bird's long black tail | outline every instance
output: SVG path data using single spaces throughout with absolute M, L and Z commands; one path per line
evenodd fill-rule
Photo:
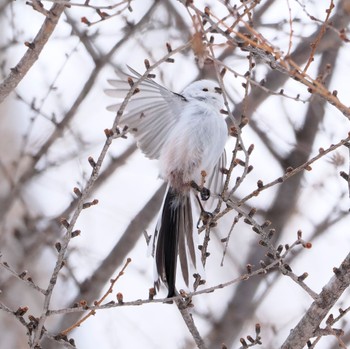
M 156 232 L 157 236 L 155 251 L 155 259 L 158 276 L 158 280 L 155 285 L 159 287 L 159 279 L 166 284 L 168 291 L 168 297 L 175 296 L 177 292 L 175 284 L 176 280 L 177 260 L 179 255 L 180 265 L 184 280 L 188 286 L 189 280 L 189 273 L 188 254 L 191 262 L 195 268 L 195 250 L 193 238 L 193 222 L 190 197 L 189 193 L 185 194 L 179 194 L 169 186 L 163 205 L 162 211 Z

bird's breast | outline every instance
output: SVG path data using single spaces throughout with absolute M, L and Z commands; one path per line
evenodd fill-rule
M 227 126 L 222 116 L 215 109 L 189 103 L 189 107 L 184 110 L 177 124 L 171 132 L 160 154 L 160 175 L 174 187 L 182 188 L 188 186 L 188 183 L 193 180 L 199 183 L 203 172 L 209 174 L 215 166 L 223 151 L 227 137 Z

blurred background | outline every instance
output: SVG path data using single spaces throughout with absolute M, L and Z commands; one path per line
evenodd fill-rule
M 257 189 L 257 181 L 267 184 L 284 175 L 288 167 L 297 168 L 319 154 L 319 148 L 326 149 L 349 136 L 349 120 L 341 105 L 349 106 L 350 49 L 347 35 L 350 16 L 350 1 L 340 1 L 223 1 L 215 0 L 188 2 L 168 0 L 100 1 L 72 1 L 62 10 L 63 1 L 20 1 L 0 0 L 0 63 L 1 82 L 5 80 L 27 51 L 39 48 L 30 46 L 41 28 L 48 31 L 44 11 L 52 9 L 60 13 L 58 22 L 37 60 L 8 95 L 0 88 L 5 100 L 0 105 L 0 304 L 1 348 L 29 348 L 27 330 L 13 314 L 20 306 L 29 308 L 22 318 L 28 321 L 28 314 L 40 318 L 45 297 L 6 268 L 6 262 L 18 276 L 26 270 L 25 280 L 31 277 L 35 284 L 46 290 L 57 260 L 56 243 L 62 240 L 65 230 L 61 223 L 62 216 L 69 221 L 76 210 L 78 200 L 72 188 L 84 189 L 93 171 L 87 157 L 98 159 L 106 139 L 104 130 L 112 127 L 115 117 L 106 107 L 117 102 L 103 93 L 108 86 L 107 80 L 115 78 L 115 69 L 127 70 L 126 64 L 143 74 L 145 70 L 144 60 L 160 64 L 153 72 L 158 83 L 178 93 L 192 81 L 202 78 L 218 79 L 217 73 L 226 68 L 223 82 L 230 111 L 228 122 L 230 126 L 250 120 L 240 133 L 240 146 L 234 136 L 227 143 L 228 169 L 233 155 L 240 148 L 254 144 L 254 150 L 248 158 L 239 150 L 237 157 L 246 163 L 233 167 L 228 192 L 233 203 L 244 201 L 240 207 L 248 214 L 252 208 L 256 208 L 255 220 L 261 224 L 268 219 L 276 231 L 272 240 L 275 246 L 294 243 L 300 229 L 304 240 L 313 243 L 310 250 L 299 245 L 288 254 L 285 260 L 297 276 L 308 273 L 305 283 L 318 294 L 349 252 L 349 186 L 346 175 L 349 171 L 349 147 L 342 145 L 317 159 L 308 171 L 300 171 L 262 191 L 258 196 L 246 197 Z M 83 299 L 91 304 L 103 295 L 128 258 L 133 259 L 105 302 L 116 300 L 116 292 L 122 293 L 124 301 L 147 299 L 153 280 L 153 260 L 147 256 L 147 246 L 144 231 L 152 235 L 164 192 L 163 182 L 158 177 L 157 161 L 146 159 L 129 136 L 112 141 L 98 177 L 91 190 L 89 200 L 98 199 L 98 204 L 82 211 L 75 225 L 82 233 L 70 241 L 48 309 L 66 309 Z M 262 348 L 279 348 L 313 301 L 309 294 L 297 283 L 277 269 L 194 297 L 191 311 L 199 332 L 208 348 L 240 348 L 240 337 L 255 336 L 255 323 L 261 324 Z M 196 348 L 195 344 L 176 306 L 162 303 L 154 303 L 101 310 L 68 335 L 78 348 Z M 260 237 L 241 218 L 234 224 L 237 212 L 233 209 L 219 219 L 217 227 L 211 230 L 206 267 L 206 284 L 198 290 L 234 280 L 247 272 L 246 265 L 251 263 L 253 270 L 259 269 L 268 249 L 259 244 Z M 50 315 L 44 326 L 52 337 L 78 320 L 81 313 Z M 313 93 L 303 79 L 294 79 L 292 62 L 299 66 L 307 81 L 317 81 L 340 100 L 333 106 L 326 92 Z M 341 342 L 330 334 L 313 344 L 318 348 L 338 348 Z M 348 289 L 331 311 L 335 316 L 350 306 Z M 350 343 L 349 325 L 344 315 L 333 327 L 344 329 L 343 346 Z M 52 338 L 42 343 L 44 348 L 63 348 L 65 344 Z M 163 60 L 168 53 L 166 42 L 173 48 L 173 63 Z M 286 69 L 276 69 L 274 59 L 280 54 L 283 58 L 278 63 Z M 210 19 L 202 15 L 206 5 L 210 10 Z M 156 298 L 165 297 L 166 291 L 162 288 Z M 248 160 L 254 169 L 247 175 Z M 233 193 L 237 176 L 242 179 Z

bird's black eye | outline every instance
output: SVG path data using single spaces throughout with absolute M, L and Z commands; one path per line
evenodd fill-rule
M 208 92 L 208 89 L 207 88 L 203 88 L 202 91 L 207 92 Z

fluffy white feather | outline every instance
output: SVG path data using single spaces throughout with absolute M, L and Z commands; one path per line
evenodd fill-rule
M 168 183 L 168 188 L 153 239 L 151 243 L 156 263 L 156 286 L 161 279 L 167 286 L 169 291 L 168 297 L 176 294 L 175 281 L 176 275 L 177 255 L 179 255 L 181 268 L 185 281 L 189 285 L 189 271 L 191 265 L 200 269 L 199 252 L 195 245 L 196 239 L 193 221 L 191 205 L 191 196 L 196 195 L 190 183 L 194 181 L 199 186 L 203 185 L 211 191 L 211 202 L 221 192 L 223 180 L 223 169 L 226 163 L 225 148 L 228 133 L 226 123 L 220 111 L 223 106 L 221 91 L 217 83 L 207 80 L 196 81 L 183 90 L 181 94 L 173 93 L 150 79 L 146 79 L 138 85 L 138 92 L 132 96 L 120 121 L 121 126 L 127 125 L 136 138 L 138 146 L 146 156 L 152 159 L 159 159 L 160 176 Z M 124 79 L 108 81 L 115 88 L 106 90 L 107 95 L 117 98 L 124 98 L 131 88 L 126 78 L 131 78 L 135 82 L 141 77 L 138 73 L 129 68 L 132 74 L 124 74 Z M 116 112 L 122 103 L 107 108 Z

